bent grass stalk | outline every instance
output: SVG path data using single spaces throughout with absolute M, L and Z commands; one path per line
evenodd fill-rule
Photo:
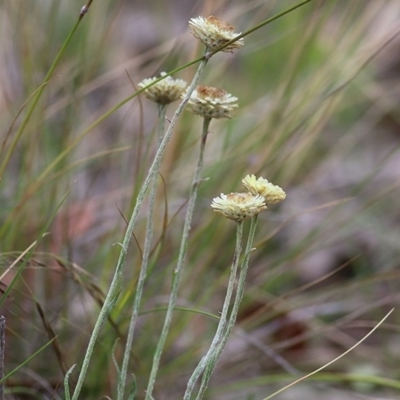
M 201 181 L 201 173 L 203 165 L 204 153 L 208 131 L 208 129 L 211 119 L 209 118 L 204 118 L 202 135 L 201 139 L 199 156 L 196 168 L 192 182 L 191 190 L 184 224 L 178 260 L 177 264 L 173 272 L 172 285 L 167 311 L 160 337 L 154 354 L 152 368 L 146 392 L 145 400 L 151 400 L 157 374 L 166 339 L 171 325 L 173 313 L 176 303 L 180 280 L 182 273 L 187 249 L 189 233 L 193 216 L 194 208 L 197 196 L 198 188 Z
M 159 165 L 178 119 L 197 84 L 203 72 L 209 58 L 203 57 L 200 63 L 193 79 L 183 99 L 179 105 L 170 123 L 143 184 L 138 194 L 135 206 L 126 231 L 121 247 L 120 255 L 115 270 L 107 295 L 92 332 L 74 392 L 71 400 L 77 400 L 83 385 L 87 372 L 96 341 L 103 323 L 111 311 L 115 303 L 118 291 L 127 252 L 136 222 L 146 193 L 154 175 L 157 173 L 157 166 Z
M 57 337 L 53 337 L 55 338 L 50 339 L 47 343 L 40 348 L 26 359 L 11 371 L 0 379 L 0 385 L 7 381 L 7 380 L 32 360 L 41 353 L 57 339 Z
M 349 353 L 357 347 L 376 331 L 390 315 L 395 309 L 391 309 L 378 323 L 373 329 L 360 340 L 347 350 L 339 356 L 335 358 L 321 367 L 310 373 L 300 378 L 280 389 L 269 396 L 262 400 L 268 400 L 272 398 L 293 386 L 302 381 L 316 374 L 330 365 L 334 363 Z

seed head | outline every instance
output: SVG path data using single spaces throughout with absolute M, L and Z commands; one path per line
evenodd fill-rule
M 187 109 L 191 112 L 198 115 L 209 118 L 231 118 L 233 114 L 234 109 L 238 107 L 237 102 L 238 99 L 222 89 L 208 86 L 198 86 L 192 93 L 187 105 Z
M 169 76 L 156 83 L 144 91 L 144 95 L 149 99 L 159 104 L 166 105 L 179 99 L 185 90 L 187 85 L 186 81 L 179 79 L 174 79 Z M 154 77 L 152 78 L 143 79 L 138 85 L 139 88 L 143 88 L 147 86 L 160 78 Z M 166 75 L 165 71 L 160 73 L 161 77 Z
M 272 204 L 277 203 L 285 199 L 286 195 L 282 188 L 269 182 L 267 179 L 260 177 L 258 179 L 253 175 L 248 175 L 241 181 L 244 185 L 249 191 L 252 195 L 258 195 L 262 196 L 265 200 L 265 204 Z
M 262 210 L 267 208 L 263 197 L 259 195 L 253 195 L 249 193 L 231 193 L 226 195 L 222 193 L 220 196 L 213 199 L 211 206 L 215 211 L 225 216 L 227 218 L 239 222 L 252 217 L 260 213 Z
M 234 26 L 213 16 L 210 16 L 206 18 L 199 16 L 199 17 L 190 19 L 189 25 L 195 38 L 199 39 L 206 46 L 208 50 L 213 51 L 224 45 L 226 43 L 233 39 L 241 33 L 234 33 Z M 243 39 L 239 39 L 226 47 L 221 51 L 226 52 L 231 52 L 235 49 L 239 48 L 244 45 Z

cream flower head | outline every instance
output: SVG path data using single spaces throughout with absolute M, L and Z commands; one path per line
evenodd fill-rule
M 206 18 L 199 16 L 199 17 L 190 19 L 189 25 L 195 38 L 199 39 L 206 46 L 208 50 L 213 51 L 217 49 L 240 34 L 234 32 L 234 26 L 213 16 L 210 16 Z M 221 51 L 226 52 L 232 52 L 232 50 L 239 48 L 244 45 L 243 39 L 239 39 L 226 47 Z
M 233 114 L 234 109 L 238 107 L 237 102 L 238 99 L 222 89 L 213 87 L 200 85 L 192 93 L 187 105 L 188 110 L 193 113 L 208 118 L 231 118 Z
M 277 203 L 285 199 L 286 195 L 282 188 L 269 182 L 267 179 L 260 177 L 258 179 L 253 175 L 248 175 L 241 181 L 244 185 L 249 191 L 252 195 L 258 195 L 262 196 L 265 200 L 265 204 L 272 204 Z
M 222 193 L 220 196 L 213 199 L 211 206 L 215 211 L 225 216 L 227 218 L 239 222 L 252 217 L 258 214 L 263 210 L 267 208 L 263 197 L 259 195 L 253 195 L 249 193 L 231 193 L 226 195 Z
M 184 80 L 178 79 L 174 79 L 169 76 L 156 83 L 144 91 L 144 95 L 149 99 L 159 104 L 166 105 L 174 101 L 178 100 L 186 89 L 187 84 Z M 143 79 L 138 85 L 139 88 L 143 88 L 149 85 L 155 81 L 159 78 L 154 77 L 152 78 Z M 165 71 L 160 73 L 161 77 L 166 75 Z

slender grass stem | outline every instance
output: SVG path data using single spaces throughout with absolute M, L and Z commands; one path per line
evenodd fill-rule
M 250 34 L 264 26 L 278 19 L 300 7 L 312 1 L 313 0 L 305 0 L 267 19 L 256 25 L 250 29 L 237 36 L 231 40 L 225 43 L 220 47 L 210 52 L 210 57 L 216 53 L 227 47 L 238 40 L 245 37 Z
M 356 348 L 377 330 L 389 316 L 394 311 L 393 307 L 378 323 L 377 325 L 356 343 L 344 352 L 337 357 L 325 364 L 319 368 L 287 385 L 265 398 L 262 400 L 268 400 L 272 398 L 295 385 L 307 379 L 316 374 L 345 356 Z M 375 381 L 374 377 L 367 377 L 372 379 L 369 381 Z
M 257 215 L 252 218 L 244 258 L 240 270 L 238 285 L 234 302 L 227 326 L 222 338 L 219 342 L 215 351 L 209 359 L 203 376 L 202 381 L 196 400 L 202 399 L 210 381 L 211 375 L 220 356 L 229 338 L 237 319 L 239 308 L 242 301 L 248 269 L 250 254 L 252 250 L 257 223 L 258 215 Z
M 194 371 L 188 382 L 186 391 L 184 395 L 184 400 L 189 400 L 193 391 L 195 385 L 204 370 L 210 359 L 214 354 L 220 342 L 223 340 L 224 332 L 226 328 L 228 312 L 230 307 L 232 296 L 236 282 L 238 267 L 242 250 L 243 226 L 243 221 L 237 223 L 236 242 L 235 251 L 233 260 L 226 294 L 217 330 L 209 349 L 204 357 L 203 357 Z
M 123 400 L 126 382 L 127 373 L 137 319 L 139 312 L 144 285 L 146 278 L 149 259 L 151 248 L 151 244 L 153 236 L 153 226 L 154 208 L 156 196 L 157 184 L 157 176 L 160 166 L 160 162 L 159 162 L 156 169 L 156 173 L 153 175 L 152 179 L 149 198 L 149 209 L 147 217 L 147 222 L 146 235 L 140 272 L 135 295 L 125 349 L 123 361 L 118 381 L 117 396 L 117 400 Z M 158 148 L 162 141 L 165 125 L 166 105 L 158 104 Z
M 204 118 L 202 135 L 200 147 L 199 157 L 192 182 L 187 211 L 186 213 L 180 248 L 178 260 L 177 264 L 173 272 L 172 285 L 167 311 L 160 337 L 154 354 L 152 368 L 146 392 L 145 400 L 151 400 L 155 382 L 166 339 L 168 335 L 177 298 L 180 280 L 182 273 L 187 249 L 189 233 L 191 226 L 196 199 L 199 185 L 201 181 L 201 173 L 203 165 L 204 155 L 205 148 L 209 125 L 211 120 L 210 118 Z
M 178 119 L 197 84 L 204 69 L 207 64 L 207 60 L 205 57 L 200 63 L 193 79 L 182 101 L 179 105 L 171 121 L 143 184 L 138 194 L 137 200 L 124 237 L 121 247 L 120 255 L 117 264 L 110 286 L 91 335 L 78 379 L 72 398 L 72 400 L 77 400 L 83 385 L 84 380 L 86 376 L 93 350 L 102 325 L 104 321 L 110 313 L 116 301 L 123 269 L 125 262 L 126 256 L 134 228 L 137 222 L 140 209 L 144 200 L 145 195 L 154 176 L 157 172 L 157 167 L 160 163 L 165 151 L 167 145 L 172 135 L 173 131 Z
M 78 18 L 61 47 L 57 54 L 44 79 L 42 84 L 36 92 L 25 116 L 9 147 L 6 153 L 0 166 L 0 181 L 5 169 L 7 166 L 12 154 L 13 153 L 18 142 L 24 132 L 27 125 L 43 93 L 47 82 L 49 81 L 55 70 L 65 51 L 72 39 L 77 30 L 80 23 L 84 15 L 88 10 L 93 0 L 89 0 L 85 6 L 84 5 L 85 11 L 83 14 L 81 9 L 81 11 Z

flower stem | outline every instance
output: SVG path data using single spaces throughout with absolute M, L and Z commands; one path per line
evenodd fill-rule
M 258 214 L 251 219 L 251 224 L 244 258 L 240 270 L 238 285 L 234 302 L 227 327 L 223 336 L 217 346 L 216 350 L 212 356 L 208 361 L 202 380 L 201 386 L 198 393 L 196 400 L 202 399 L 208 385 L 211 375 L 220 356 L 229 338 L 235 324 L 241 302 L 242 302 L 244 290 L 248 269 L 250 253 L 251 253 L 257 224 Z
M 160 167 L 160 162 L 159 162 L 156 169 L 157 174 L 153 174 L 152 181 L 150 184 L 149 207 L 147 218 L 146 236 L 145 240 L 141 267 L 134 300 L 128 333 L 121 370 L 118 379 L 117 396 L 117 400 L 123 400 L 126 382 L 127 373 L 137 319 L 139 312 L 144 285 L 146 278 L 149 259 L 151 248 L 151 244 L 153 236 L 153 220 L 157 186 L 157 177 Z M 166 105 L 158 104 L 158 144 L 158 148 L 162 142 L 165 125 Z
M 198 189 L 201 179 L 201 173 L 203 165 L 204 153 L 208 131 L 208 129 L 211 119 L 209 118 L 204 118 L 203 127 L 199 156 L 196 168 L 192 182 L 188 205 L 183 230 L 179 255 L 177 264 L 173 272 L 172 285 L 167 311 L 160 337 L 154 354 L 152 368 L 146 392 L 145 400 L 151 400 L 157 373 L 165 343 L 171 325 L 173 312 L 176 304 L 179 286 L 184 264 L 187 248 L 189 233 L 191 226 Z
M 221 342 L 223 340 L 224 332 L 226 328 L 228 312 L 229 310 L 232 296 L 236 282 L 237 272 L 242 250 L 243 226 L 243 221 L 237 222 L 236 243 L 234 255 L 226 294 L 217 330 L 209 349 L 204 357 L 203 357 L 194 371 L 188 382 L 186 391 L 184 395 L 184 400 L 189 400 L 192 392 L 197 381 L 213 356 L 218 346 Z

